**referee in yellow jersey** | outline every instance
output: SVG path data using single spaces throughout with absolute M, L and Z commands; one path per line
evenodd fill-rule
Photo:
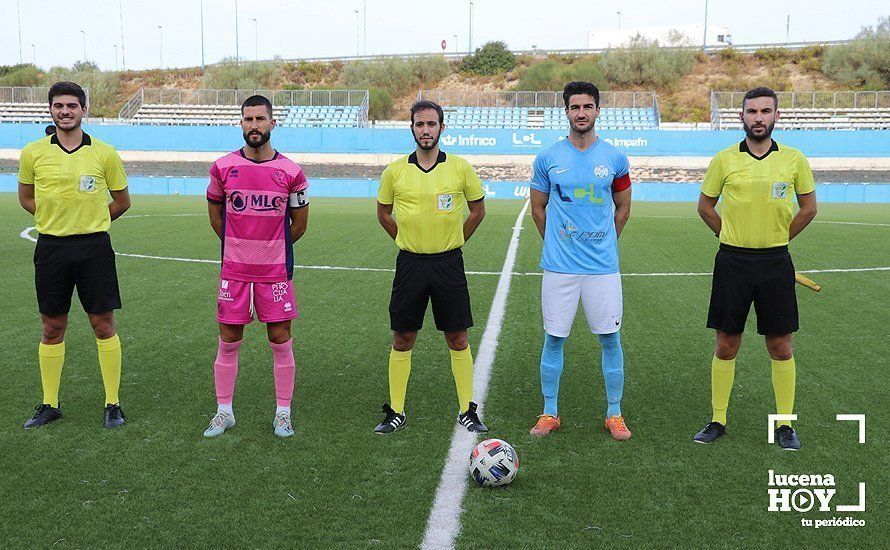
M 694 442 L 708 444 L 725 434 L 726 416 L 735 370 L 735 361 L 751 304 L 755 306 L 758 333 L 764 336 L 771 363 L 776 405 L 778 414 L 793 414 L 796 370 L 792 347 L 792 334 L 798 330 L 798 312 L 795 290 L 795 271 L 787 246 L 816 216 L 816 199 L 814 178 L 807 160 L 799 150 L 775 142 L 770 136 L 779 116 L 777 95 L 770 88 L 759 87 L 745 93 L 740 116 L 747 136 L 743 141 L 719 152 L 710 163 L 702 185 L 697 211 L 710 229 L 719 236 L 720 244 L 715 260 L 707 326 L 716 330 L 716 348 L 711 367 L 713 420 L 694 436 Z M 788 421 L 780 421 L 775 433 L 778 444 L 783 450 L 798 450 L 802 445 Z M 722 206 L 719 215 L 715 207 L 722 195 Z M 793 213 L 795 195 L 799 206 L 798 213 Z
M 390 404 L 383 404 L 384 420 L 374 428 L 377 434 L 389 433 L 404 427 L 406 419 L 404 407 L 411 364 L 411 354 L 418 332 L 422 326 L 427 305 L 431 301 L 437 329 L 443 332 L 450 350 L 451 364 L 459 399 L 458 422 L 471 432 L 487 432 L 487 428 L 479 419 L 473 398 L 473 360 L 467 337 L 467 330 L 473 323 L 461 247 L 474 232 L 485 215 L 483 186 L 473 168 L 463 159 L 440 151 L 438 141 L 445 127 L 443 110 L 438 104 L 428 101 L 418 101 L 411 108 L 411 125 L 416 151 L 391 163 L 383 172 L 377 199 L 378 220 L 399 248 L 389 310 L 393 335 L 389 363 Z M 470 213 L 464 218 L 464 204 Z
M 32 418 L 24 424 L 24 429 L 37 428 L 62 417 L 58 396 L 65 351 L 64 339 L 74 287 L 97 337 L 98 359 L 105 389 L 104 427 L 113 429 L 125 422 L 118 395 L 121 372 L 121 343 L 115 331 L 113 310 L 121 308 L 114 254 L 108 232 L 110 223 L 130 207 L 126 176 L 120 157 L 113 147 L 86 134 L 81 126 L 86 110 L 86 94 L 80 86 L 71 82 L 58 82 L 49 89 L 49 109 L 56 128 L 56 132 L 26 145 L 21 152 L 19 168 L 19 199 L 22 207 L 34 216 L 38 237 L 34 258 L 37 300 L 43 324 L 43 333 L 38 350 L 43 399 Z

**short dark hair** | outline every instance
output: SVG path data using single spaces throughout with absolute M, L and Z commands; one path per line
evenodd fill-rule
M 423 110 L 435 110 L 438 115 L 440 125 L 444 123 L 444 112 L 441 106 L 433 101 L 425 100 L 419 100 L 414 103 L 411 108 L 411 121 L 413 126 L 415 114 Z
M 242 117 L 245 107 L 261 106 L 265 106 L 269 113 L 270 119 L 273 115 L 273 107 L 271 101 L 267 97 L 260 95 L 254 95 L 249 97 L 242 103 L 241 108 Z
M 86 107 L 86 94 L 81 86 L 73 82 L 61 81 L 62 82 L 57 82 L 51 86 L 48 92 L 48 103 L 51 106 L 55 97 L 65 95 L 76 96 L 82 108 Z
M 746 100 L 762 97 L 771 97 L 774 101 L 775 109 L 778 109 L 778 98 L 776 93 L 771 89 L 767 87 L 756 87 L 745 93 L 742 104 L 742 109 L 744 110 Z
M 599 107 L 600 101 L 600 93 L 597 87 L 592 83 L 584 81 L 573 81 L 566 84 L 563 93 L 563 97 L 566 109 L 568 108 L 570 96 L 584 94 L 592 96 L 596 107 Z

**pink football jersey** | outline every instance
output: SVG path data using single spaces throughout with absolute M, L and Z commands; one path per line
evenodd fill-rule
M 289 229 L 291 209 L 308 206 L 306 192 L 308 182 L 300 166 L 277 152 L 272 160 L 258 162 L 246 158 L 240 149 L 222 157 L 213 163 L 206 195 L 208 201 L 224 205 L 221 278 L 249 282 L 279 282 L 292 279 L 294 262 Z

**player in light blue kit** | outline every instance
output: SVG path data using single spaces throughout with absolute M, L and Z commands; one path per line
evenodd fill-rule
M 557 404 L 559 384 L 564 362 L 563 347 L 574 320 L 580 299 L 591 332 L 597 334 L 602 348 L 602 364 L 608 404 L 605 426 L 617 441 L 631 438 L 620 409 L 624 380 L 623 354 L 620 341 L 622 314 L 622 291 L 618 260 L 618 238 L 630 215 L 631 195 L 628 159 L 624 153 L 596 136 L 595 121 L 599 114 L 599 89 L 589 82 L 569 82 L 563 92 L 570 129 L 569 136 L 542 151 L 535 159 L 531 195 L 532 216 L 544 241 L 541 264 L 543 269 L 542 306 L 545 340 L 541 360 L 541 382 L 545 409 L 530 434 L 542 436 L 561 427 Z

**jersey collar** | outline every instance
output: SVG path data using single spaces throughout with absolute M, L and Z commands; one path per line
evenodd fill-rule
M 446 154 L 440 150 L 437 156 L 436 162 L 427 170 L 426 170 L 419 165 L 418 159 L 416 151 L 409 155 L 408 160 L 408 164 L 413 164 L 424 173 L 428 173 L 434 170 L 438 164 L 442 163 L 446 161 Z
M 50 143 L 57 145 L 61 150 L 68 154 L 72 154 L 78 150 L 82 147 L 87 146 L 92 146 L 91 137 L 84 131 L 82 135 L 82 140 L 80 144 L 72 150 L 69 151 L 62 146 L 56 134 L 53 134 L 50 139 Z
M 238 152 L 242 158 L 256 164 L 260 164 L 273 161 L 279 159 L 279 152 L 276 150 L 274 150 L 274 154 L 271 159 L 261 160 L 257 160 L 251 159 L 244 154 L 243 148 L 239 148 Z
M 777 142 L 775 140 L 771 140 L 772 144 L 771 144 L 770 148 L 763 156 L 759 157 L 753 154 L 748 148 L 746 140 L 742 140 L 739 145 L 739 152 L 747 153 L 753 158 L 759 161 L 765 159 L 770 154 L 774 151 L 778 151 L 779 149 Z

